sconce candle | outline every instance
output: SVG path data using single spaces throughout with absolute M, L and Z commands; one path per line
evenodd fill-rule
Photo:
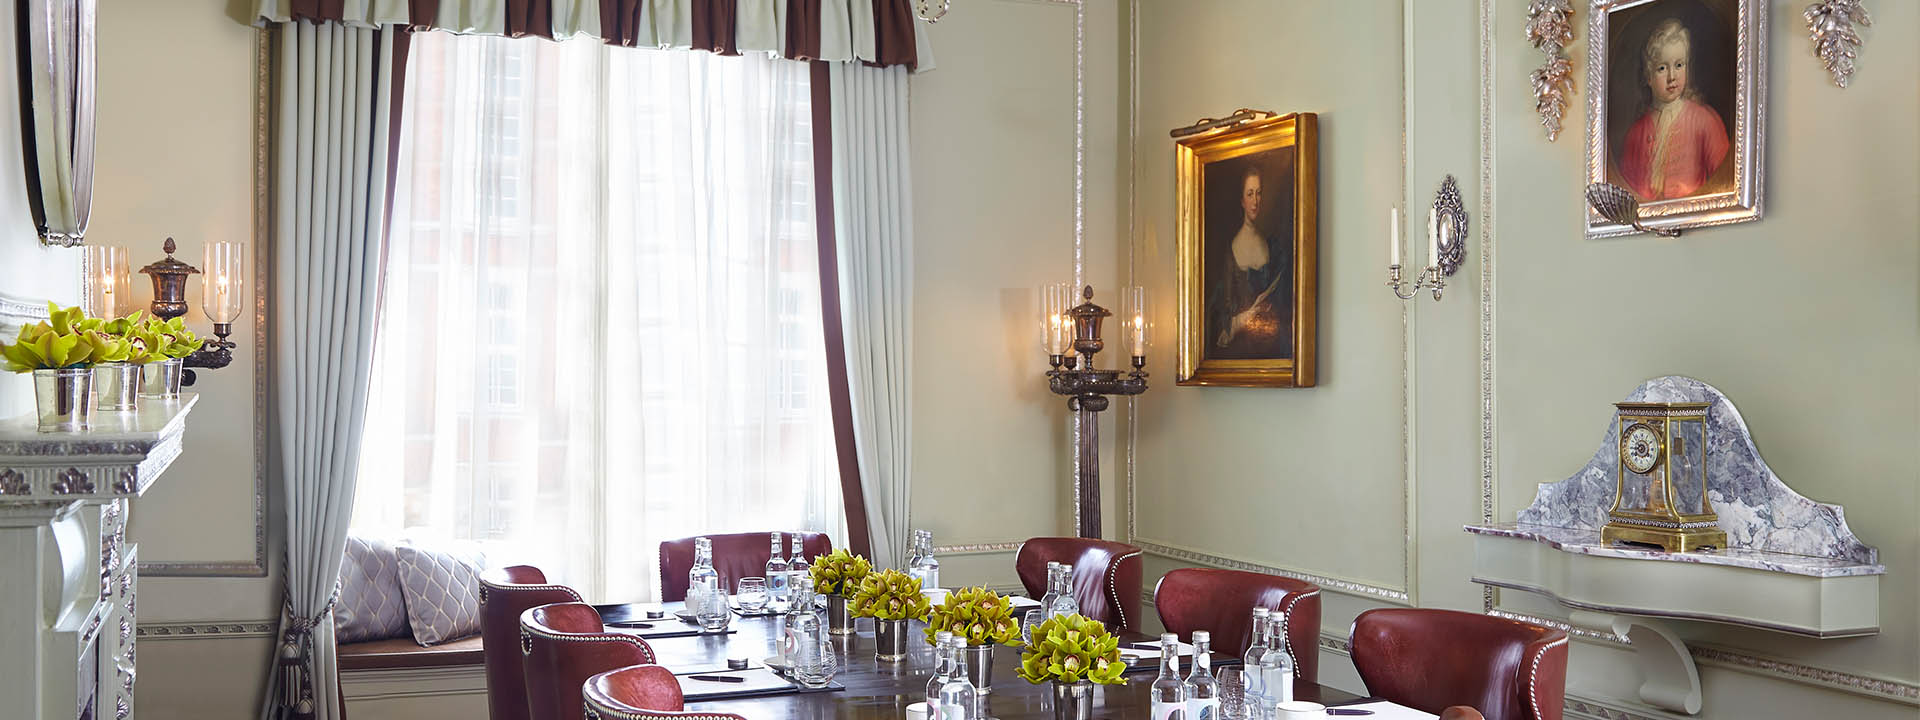
M 1398 208 L 1390 206 L 1389 210 L 1390 220 L 1390 266 L 1401 266 L 1400 247 L 1399 212 Z
M 239 316 L 243 308 L 241 292 L 244 282 L 244 243 L 230 242 L 210 242 L 204 249 L 203 266 L 202 309 L 209 320 L 217 326 L 225 325 L 230 326 Z
M 128 302 L 129 278 L 128 250 L 124 247 L 102 246 L 84 246 L 82 259 L 83 265 L 83 310 L 90 317 L 111 319 L 120 317 L 122 305 Z
M 1130 355 L 1134 358 L 1145 358 L 1147 343 L 1147 309 L 1144 288 L 1140 286 L 1123 287 L 1120 292 L 1122 323 L 1126 331 L 1129 344 Z

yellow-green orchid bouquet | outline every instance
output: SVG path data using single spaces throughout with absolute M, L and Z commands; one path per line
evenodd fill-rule
M 921 580 L 892 569 L 868 574 L 860 582 L 857 589 L 849 599 L 848 609 L 856 617 L 869 617 L 883 620 L 926 619 L 931 605 L 921 589 Z
M 949 593 L 943 603 L 930 607 L 925 634 L 929 646 L 934 643 L 939 632 L 951 632 L 972 647 L 996 643 L 1016 647 L 1023 646 L 1020 636 L 1019 623 L 1015 620 L 1010 600 L 981 586 L 959 589 Z
M 87 319 L 80 308 L 63 308 L 49 302 L 49 320 L 22 327 L 14 343 L 0 343 L 0 359 L 4 359 L 6 370 L 17 373 L 27 373 L 40 370 L 83 368 L 99 362 L 113 362 L 125 358 L 125 345 L 105 333 L 86 329 L 83 325 Z
M 1128 667 L 1120 658 L 1118 638 L 1109 633 L 1102 623 L 1077 614 L 1051 617 L 1033 629 L 1030 644 L 1023 654 L 1017 674 L 1032 684 L 1039 684 L 1050 681 L 1072 683 L 1084 680 L 1103 685 L 1125 684 L 1122 674 Z
M 815 591 L 823 595 L 846 597 L 852 594 L 872 571 L 868 560 L 862 556 L 850 553 L 843 547 L 825 556 L 816 559 L 809 572 L 814 582 Z

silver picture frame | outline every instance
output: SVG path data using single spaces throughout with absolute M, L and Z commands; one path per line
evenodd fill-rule
M 1678 198 L 1640 199 L 1640 219 L 1649 229 L 1678 230 L 1752 221 L 1762 218 L 1764 206 L 1767 27 L 1767 4 L 1762 0 L 1592 0 L 1588 22 L 1589 51 L 1587 88 L 1588 122 L 1587 183 L 1614 183 L 1618 175 L 1613 171 L 1614 154 L 1610 144 L 1609 69 L 1616 32 L 1613 21 L 1623 13 L 1640 10 L 1662 10 L 1665 5 L 1736 7 L 1732 30 L 1733 57 L 1731 99 L 1725 103 L 1733 116 L 1722 119 L 1730 137 L 1731 186 Z M 1631 225 L 1613 222 L 1588 206 L 1585 213 L 1587 239 L 1622 236 L 1642 232 Z
M 71 248 L 83 242 L 89 219 L 94 168 L 95 136 L 96 0 L 20 0 L 18 29 L 21 116 L 24 144 L 23 163 L 31 211 L 43 244 Z

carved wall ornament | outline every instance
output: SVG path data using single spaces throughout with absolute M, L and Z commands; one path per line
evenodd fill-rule
M 1549 142 L 1555 141 L 1562 128 L 1562 120 L 1567 103 L 1567 97 L 1572 91 L 1571 61 L 1564 55 L 1564 47 L 1573 41 L 1572 8 L 1570 0 L 1531 0 L 1528 9 L 1527 35 L 1531 44 L 1548 56 L 1546 62 L 1531 74 L 1533 92 L 1536 98 L 1536 107 Z
M 114 488 L 115 492 L 122 494 L 134 494 L 138 487 L 136 475 L 132 470 L 122 470 L 119 477 L 115 482 Z
M 84 473 L 75 468 L 68 468 L 57 475 L 55 482 L 51 484 L 49 488 L 51 493 L 57 495 L 82 494 L 90 494 L 95 492 L 95 486 L 92 480 Z
M 22 496 L 31 494 L 32 490 L 30 482 L 18 472 L 12 469 L 0 470 L 0 495 L 9 495 Z
M 1809 6 L 1804 13 L 1813 46 L 1814 53 L 1822 59 L 1835 84 L 1842 88 L 1846 88 L 1854 69 L 1854 61 L 1862 40 L 1854 28 L 1855 24 L 1870 26 L 1871 20 L 1860 0 L 1822 0 Z

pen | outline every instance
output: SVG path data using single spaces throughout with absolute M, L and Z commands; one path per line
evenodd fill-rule
M 746 681 L 745 677 L 733 676 L 705 675 L 690 675 L 688 679 L 728 683 L 742 683 Z
M 621 621 L 608 624 L 614 627 L 650 629 L 655 626 L 650 623 L 634 621 Z
M 1330 715 L 1343 716 L 1363 716 L 1375 714 L 1372 710 L 1345 708 L 1329 708 L 1325 711 Z

